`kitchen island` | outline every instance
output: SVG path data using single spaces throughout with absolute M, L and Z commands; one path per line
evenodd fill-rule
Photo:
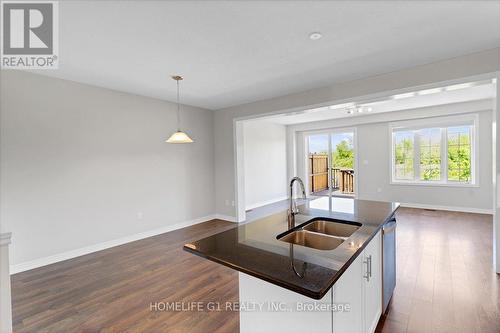
M 253 309 L 240 312 L 240 332 L 305 332 L 373 332 L 382 311 L 382 258 L 381 227 L 391 219 L 400 204 L 396 203 L 325 197 L 308 201 L 299 207 L 300 213 L 295 216 L 295 228 L 288 231 L 286 211 L 277 212 L 257 220 L 185 245 L 185 250 L 240 271 L 240 305 Z M 337 245 L 311 244 L 322 249 L 312 247 L 308 244 L 299 245 L 285 241 L 290 233 L 312 225 L 310 221 L 315 221 L 334 224 L 342 235 L 336 235 Z M 345 235 L 345 228 L 353 230 Z M 317 229 L 313 236 L 322 231 Z

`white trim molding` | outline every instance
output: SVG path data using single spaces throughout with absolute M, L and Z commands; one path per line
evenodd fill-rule
M 203 217 L 166 226 L 161 228 L 155 229 L 140 233 L 88 246 L 65 252 L 29 261 L 14 265 L 10 265 L 10 275 L 33 269 L 84 255 L 103 250 L 135 241 L 172 231 L 212 220 L 218 218 L 216 215 L 209 215 Z
M 426 204 L 408 203 L 400 203 L 400 207 L 415 208 L 422 209 L 426 209 L 439 210 L 448 211 L 461 212 L 470 213 L 487 214 L 492 215 L 493 213 L 493 209 L 486 209 L 470 207 L 464 207 L 446 206 Z

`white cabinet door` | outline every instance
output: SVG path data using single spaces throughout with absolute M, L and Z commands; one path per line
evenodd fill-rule
M 333 314 L 329 311 L 318 311 L 314 310 L 316 305 L 320 308 L 330 309 L 332 301 L 332 290 L 329 290 L 325 296 L 320 300 L 316 300 L 291 291 L 241 272 L 239 272 L 239 303 L 241 307 L 247 306 L 246 310 L 241 308 L 239 313 L 240 319 L 240 333 L 264 333 L 275 332 L 298 333 L 312 332 L 317 333 L 332 333 L 332 328 Z M 304 304 L 308 307 L 299 307 Z
M 343 274 L 334 285 L 333 297 L 333 301 L 336 306 L 348 304 L 350 307 L 349 311 L 340 312 L 338 311 L 334 311 L 333 322 L 333 333 L 361 333 L 364 331 L 363 318 L 363 309 L 364 305 L 363 296 L 363 282 L 362 278 L 363 272 L 362 264 L 363 256 L 361 253 Z
M 381 261 L 382 257 L 381 236 L 380 230 L 363 251 L 363 271 L 364 297 L 365 310 L 364 313 L 364 321 L 365 325 L 364 332 L 370 333 L 374 333 L 382 311 L 382 272 Z

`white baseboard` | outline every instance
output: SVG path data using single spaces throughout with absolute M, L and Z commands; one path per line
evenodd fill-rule
M 216 215 L 209 215 L 207 216 L 170 225 L 160 228 L 151 230 L 120 238 L 88 246 L 65 252 L 13 265 L 10 265 L 10 275 L 14 274 L 66 260 L 113 247 L 164 233 L 178 229 L 209 221 L 218 218 Z
M 425 204 L 405 203 L 400 203 L 401 207 L 416 208 L 422 209 L 426 209 L 441 210 L 448 211 L 465 212 L 470 213 L 489 214 L 493 214 L 493 209 L 484 209 L 469 207 L 465 207 L 445 206 Z
M 234 222 L 238 222 L 236 217 L 227 215 L 219 214 L 215 214 L 214 217 L 215 219 L 226 220 L 224 221 Z
M 246 206 L 246 210 L 254 209 L 259 207 L 285 200 L 289 199 L 288 198 L 287 196 L 284 196 L 276 198 L 273 199 L 260 202 Z

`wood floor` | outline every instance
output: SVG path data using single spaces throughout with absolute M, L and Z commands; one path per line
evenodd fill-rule
M 13 315 L 14 332 L 59 332 L 63 333 L 78 332 L 204 332 L 237 332 L 239 328 L 238 312 L 189 312 L 151 311 L 151 303 L 162 305 L 154 302 L 220 302 L 238 302 L 238 276 L 236 271 L 182 251 L 182 244 L 235 226 L 234 223 L 215 220 L 209 222 L 178 230 L 41 268 L 13 275 L 12 280 Z
M 232 223 L 216 220 L 201 224 L 19 274 L 12 276 L 14 332 L 239 332 L 238 313 L 233 311 L 187 312 L 151 311 L 151 302 L 164 302 L 238 302 L 238 279 L 235 271 L 183 251 L 181 244 L 233 227 Z M 492 218 L 488 215 L 470 214 L 408 209 L 401 209 L 398 214 L 397 267 L 398 281 L 388 316 L 379 325 L 377 332 L 500 332 L 500 277 L 492 272 Z
M 479 332 L 500 332 L 500 276 L 492 271 L 492 215 L 471 214 L 413 209 L 401 209 L 398 214 L 397 245 L 397 284 L 387 318 L 379 328 L 379 332 L 462 332 L 466 333 Z

